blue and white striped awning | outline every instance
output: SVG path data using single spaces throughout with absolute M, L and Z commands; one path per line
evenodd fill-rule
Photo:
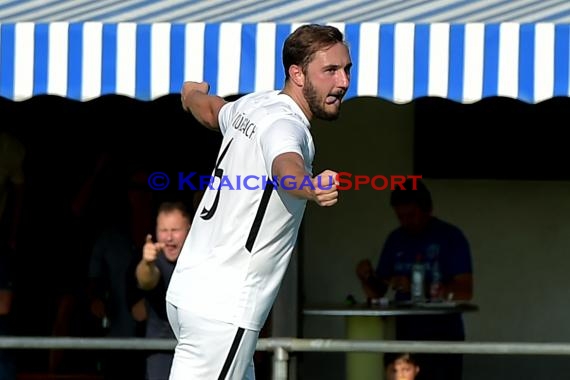
M 0 0 L 0 22 L 51 22 L 58 21 L 77 22 L 96 21 L 108 23 L 130 22 L 143 23 L 167 22 L 172 23 L 207 22 L 213 23 L 230 22 L 256 23 L 261 22 L 289 23 L 304 22 L 315 22 L 319 23 L 336 22 L 354 23 L 371 22 L 394 23 L 402 22 L 423 23 L 448 22 L 459 23 L 477 22 L 490 23 L 512 22 L 525 23 L 550 22 L 555 23 L 570 23 L 570 2 L 566 0 L 310 0 L 128 0 Z
M 281 47 L 286 36 L 301 23 L 310 22 L 332 23 L 343 30 L 350 45 L 354 64 L 352 84 L 347 97 L 374 96 L 398 103 L 407 103 L 418 97 L 433 96 L 469 103 L 491 96 L 503 96 L 534 103 L 557 96 L 570 97 L 570 6 L 569 0 L 476 0 L 403 0 L 297 1 L 293 0 L 253 1 L 210 0 L 206 1 L 92 0 L 12 0 L 0 2 L 0 96 L 15 100 L 24 100 L 37 95 L 49 94 L 84 101 L 108 94 L 120 94 L 145 101 L 179 92 L 183 80 L 207 80 L 214 94 L 225 96 L 282 87 L 284 75 L 281 60 Z

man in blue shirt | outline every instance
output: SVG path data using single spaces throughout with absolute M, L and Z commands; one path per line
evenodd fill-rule
M 394 298 L 397 302 L 410 300 L 411 268 L 418 261 L 424 265 L 426 281 L 428 285 L 433 283 L 434 273 L 438 273 L 439 285 L 425 296 L 446 300 L 459 300 L 466 301 L 472 298 L 473 283 L 471 254 L 468 241 L 458 227 L 432 216 L 433 206 L 430 192 L 421 180 L 409 180 L 400 188 L 396 188 L 391 195 L 391 204 L 400 223 L 400 227 L 390 233 L 384 245 L 376 270 L 373 270 L 370 260 L 362 260 L 357 267 L 357 273 L 367 297 L 374 299 L 383 297 L 391 287 L 395 293 Z M 461 314 L 426 316 L 401 316 L 396 319 L 396 339 L 422 341 L 430 340 L 453 341 L 461 341 L 465 339 L 463 320 Z M 460 380 L 462 371 L 462 355 L 419 355 L 418 359 L 422 370 L 419 379 Z

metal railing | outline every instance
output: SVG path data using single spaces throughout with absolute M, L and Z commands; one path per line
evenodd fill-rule
M 375 352 L 380 353 L 391 352 L 476 354 L 515 355 L 570 355 L 570 343 L 532 343 L 510 342 L 441 342 L 379 341 L 322 339 L 274 338 L 263 338 L 258 340 L 257 351 L 273 351 L 273 380 L 286 380 L 288 376 L 289 352 Z M 71 337 L 5 337 L 0 337 L 0 349 L 48 349 L 123 350 L 173 350 L 177 341 L 165 339 L 137 338 L 93 338 Z

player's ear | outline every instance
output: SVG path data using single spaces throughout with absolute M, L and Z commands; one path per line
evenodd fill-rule
M 304 74 L 302 68 L 298 65 L 291 65 L 289 68 L 289 75 L 291 80 L 296 86 L 301 87 L 303 86 L 304 82 Z

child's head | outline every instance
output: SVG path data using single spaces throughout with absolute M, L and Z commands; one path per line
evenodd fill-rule
M 416 362 L 412 355 L 407 353 L 400 353 L 394 354 L 390 353 L 385 355 L 386 373 L 388 380 L 411 380 L 415 379 L 419 371 L 419 367 Z

